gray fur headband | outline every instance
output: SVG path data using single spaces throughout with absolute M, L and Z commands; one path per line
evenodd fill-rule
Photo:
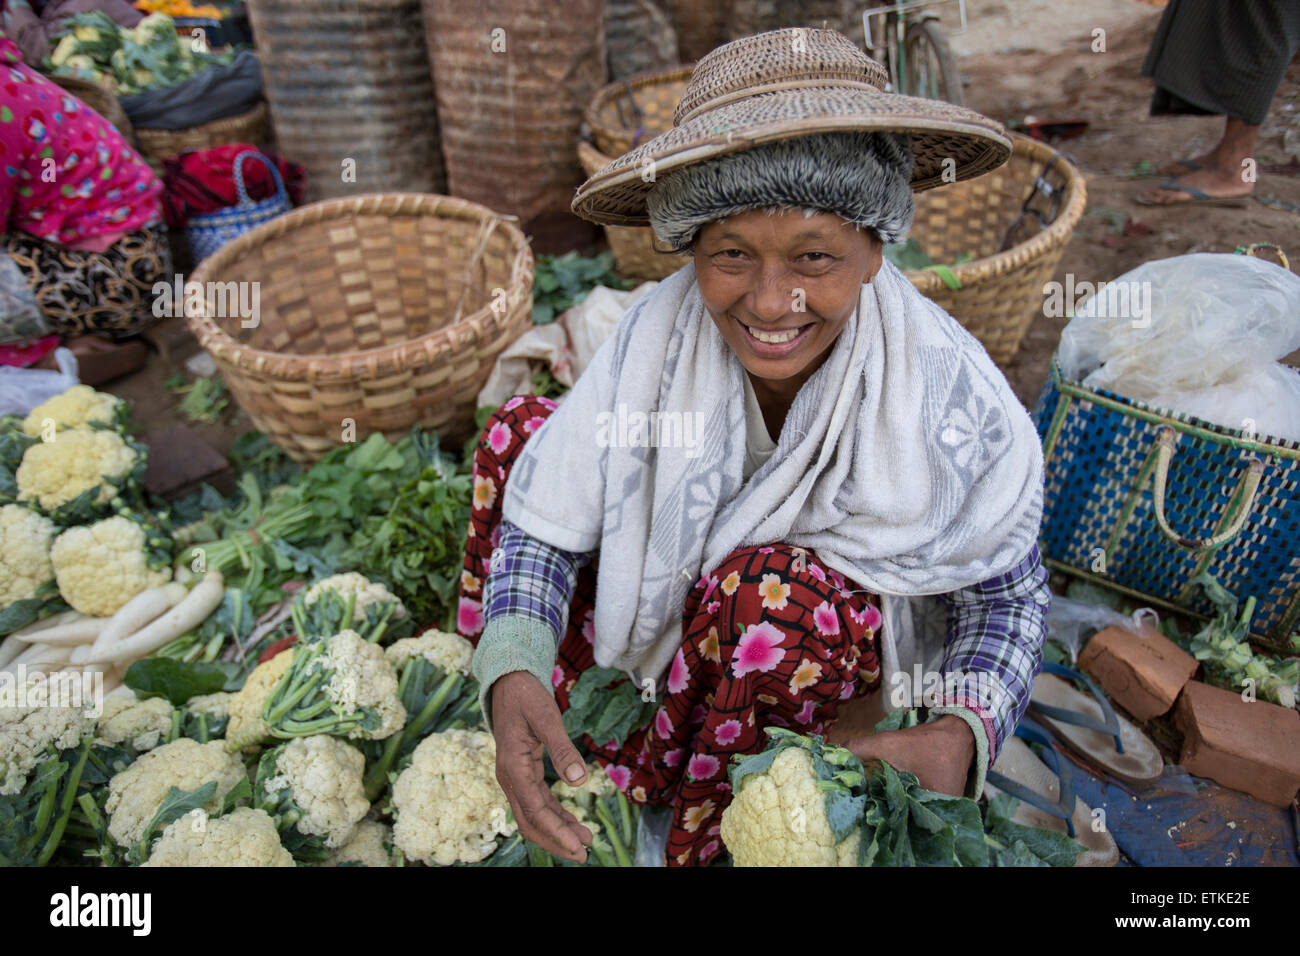
M 673 171 L 658 181 L 647 197 L 648 218 L 657 237 L 678 252 L 690 246 L 699 230 L 710 222 L 756 208 L 800 207 L 835 213 L 854 225 L 873 228 L 886 243 L 902 241 L 910 228 L 915 208 L 910 183 L 914 159 L 908 134 L 873 132 L 834 132 L 767 143 Z

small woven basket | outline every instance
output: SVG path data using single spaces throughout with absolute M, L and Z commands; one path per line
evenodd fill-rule
M 259 152 L 250 149 L 237 155 L 232 166 L 238 199 L 238 204 L 208 213 L 191 216 L 186 225 L 185 229 L 193 263 L 197 263 L 214 253 L 228 242 L 258 226 L 291 210 L 292 206 L 277 168 Z M 253 200 L 248 196 L 243 177 L 243 163 L 250 159 L 258 161 L 269 171 L 276 188 L 275 194 L 265 200 Z
M 965 252 L 974 259 L 949 268 L 961 287 L 951 290 L 935 272 L 924 270 L 905 273 L 918 289 L 952 315 L 980 341 L 997 364 L 1004 367 L 1012 361 L 1034 317 L 1041 313 L 1044 284 L 1050 281 L 1087 203 L 1084 175 L 1048 145 L 1013 133 L 1013 155 L 1004 166 L 971 180 L 945 185 L 917 194 L 915 219 L 910 234 L 936 263 L 950 263 Z
M 596 148 L 607 157 L 608 162 L 672 127 L 675 108 L 689 82 L 693 68 L 691 64 L 646 73 L 603 87 L 591 101 L 584 114 L 584 119 L 590 129 Z
M 604 231 L 615 260 L 618 272 L 624 277 L 640 281 L 664 279 L 690 261 L 690 255 L 659 251 L 652 229 L 648 227 L 604 226 Z M 611 158 L 598 151 L 591 143 L 581 140 L 578 145 L 578 158 L 586 175 L 590 176 L 610 162 Z
M 302 464 L 313 463 L 335 446 L 379 432 L 396 441 L 414 425 L 438 430 L 444 441 L 460 441 L 473 434 L 476 397 L 499 354 L 530 325 L 533 258 L 524 235 L 514 224 L 483 206 L 446 196 L 391 193 L 321 201 L 283 215 L 230 242 L 198 267 L 191 279 L 209 292 L 201 309 L 186 298 L 186 319 L 193 334 L 212 355 L 234 397 L 259 428 Z M 253 310 L 227 308 L 232 289 L 258 305 Z M 222 301 L 211 290 L 224 290 Z
M 203 149 L 234 143 L 246 143 L 260 147 L 268 145 L 268 113 L 265 101 L 259 101 L 252 109 L 244 113 L 181 130 L 165 130 L 136 127 L 135 132 L 143 155 L 155 169 L 161 173 L 161 160 L 179 154 L 188 148 Z

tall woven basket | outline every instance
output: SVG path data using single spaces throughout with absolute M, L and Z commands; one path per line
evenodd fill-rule
M 603 0 L 567 0 L 561 12 L 551 0 L 483 0 L 468 14 L 463 0 L 424 0 L 425 28 L 437 96 L 440 127 L 450 193 L 516 216 L 525 224 L 544 214 L 569 215 L 569 204 L 583 177 L 573 154 L 584 107 L 605 81 L 606 57 L 603 27 Z
M 1044 283 L 1050 281 L 1087 203 L 1084 176 L 1047 144 L 1013 133 L 1014 149 L 1010 160 L 1000 168 L 970 180 L 945 185 L 917 194 L 915 220 L 910 234 L 936 263 L 951 263 L 965 252 L 972 260 L 950 268 L 961 288 L 951 290 L 937 274 L 928 270 L 906 273 L 916 287 L 951 314 L 981 342 L 998 365 L 1010 364 L 1035 316 L 1041 313 Z
M 269 127 L 266 103 L 259 101 L 252 109 L 244 113 L 182 130 L 167 130 L 136 127 L 135 133 L 140 146 L 140 151 L 152 167 L 161 174 L 161 160 L 178 155 L 186 149 L 204 149 L 235 143 L 245 143 L 260 147 L 269 145 Z
M 337 445 L 378 431 L 395 440 L 415 425 L 438 430 L 445 441 L 461 441 L 473 433 L 476 396 L 499 354 L 530 325 L 533 257 L 521 230 L 486 207 L 449 197 L 418 194 L 381 194 L 324 201 L 299 208 L 226 244 L 197 268 L 191 280 L 214 292 L 197 312 L 187 298 L 187 323 L 201 345 L 211 353 L 232 394 L 254 422 L 297 461 L 311 464 Z M 256 291 L 257 310 L 228 308 L 229 292 L 219 298 L 217 290 Z
M 250 13 L 277 142 L 282 154 L 307 168 L 308 198 L 314 200 L 389 191 L 446 193 L 446 181 L 439 139 L 435 101 L 419 0 L 250 0 Z

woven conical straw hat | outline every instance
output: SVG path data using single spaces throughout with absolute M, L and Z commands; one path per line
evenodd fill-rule
M 999 123 L 976 112 L 940 101 L 885 92 L 886 72 L 882 66 L 837 31 L 795 27 L 749 36 L 718 47 L 699 61 L 677 107 L 672 128 L 618 158 L 589 178 L 578 190 L 571 207 L 576 215 L 606 225 L 648 225 L 645 201 L 657 178 L 676 169 L 772 141 L 837 131 L 901 132 L 911 134 L 915 163 L 911 187 L 917 191 L 983 174 L 1005 163 L 1013 144 Z

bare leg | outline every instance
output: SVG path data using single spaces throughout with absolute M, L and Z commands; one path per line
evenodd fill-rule
M 1233 117 L 1227 117 L 1223 136 L 1213 149 L 1195 160 L 1203 167 L 1198 171 L 1178 175 L 1174 182 L 1200 190 L 1212 197 L 1248 197 L 1253 191 L 1254 182 L 1246 178 L 1248 166 L 1244 161 L 1253 157 L 1260 127 Z M 1161 204 L 1176 204 L 1191 198 L 1187 193 L 1156 188 L 1142 194 L 1144 199 Z

